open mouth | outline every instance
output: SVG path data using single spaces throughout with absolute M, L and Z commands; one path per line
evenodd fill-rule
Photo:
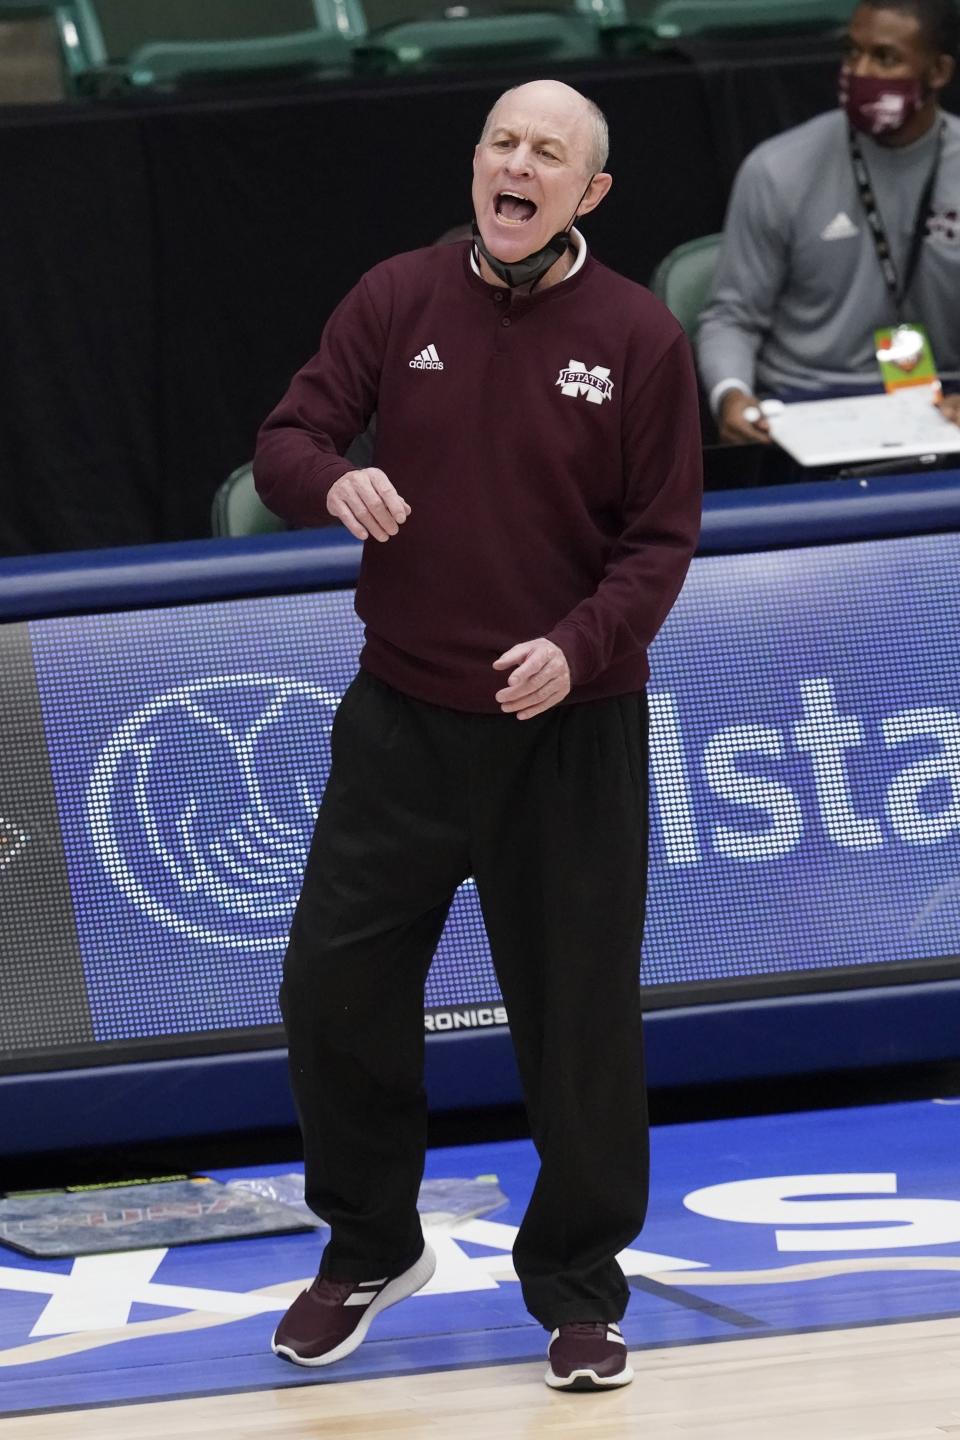
M 495 205 L 497 218 L 504 223 L 514 225 L 521 225 L 526 223 L 537 213 L 537 206 L 527 197 L 516 192 L 502 191 L 497 194 Z

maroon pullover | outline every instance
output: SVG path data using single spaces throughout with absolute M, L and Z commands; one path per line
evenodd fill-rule
M 564 651 L 572 677 L 569 703 L 637 691 L 648 679 L 647 651 L 680 591 L 698 537 L 702 476 L 697 390 L 689 346 L 675 319 L 648 291 L 586 256 L 583 252 L 566 280 L 527 297 L 488 284 L 476 272 L 469 243 L 434 247 L 397 256 L 371 269 L 339 305 L 324 330 L 319 351 L 299 372 L 259 433 L 255 462 L 256 488 L 269 507 L 296 526 L 334 524 L 324 504 L 330 486 L 354 467 L 342 453 L 377 411 L 376 464 L 413 509 L 395 537 L 365 542 L 355 607 L 367 630 L 360 665 L 375 676 L 415 698 L 462 710 L 499 713 L 494 694 L 505 682 L 492 662 L 514 644 L 546 635 Z

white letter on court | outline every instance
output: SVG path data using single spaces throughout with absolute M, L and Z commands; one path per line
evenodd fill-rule
M 782 1252 L 893 1249 L 960 1242 L 960 1201 L 915 1199 L 877 1200 L 862 1198 L 839 1200 L 800 1198 L 821 1195 L 863 1196 L 868 1193 L 896 1194 L 896 1173 L 852 1173 L 782 1176 L 732 1182 L 698 1189 L 684 1198 L 685 1207 L 710 1219 L 768 1225 L 806 1223 L 852 1227 L 839 1230 L 779 1229 L 775 1232 L 777 1248 Z M 872 1224 L 876 1228 L 853 1228 L 855 1223 Z M 899 1222 L 880 1226 L 875 1222 Z

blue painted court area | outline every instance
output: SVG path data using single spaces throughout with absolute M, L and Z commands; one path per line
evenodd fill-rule
M 646 1348 L 960 1314 L 960 1103 L 930 1102 L 661 1127 L 653 1132 L 653 1182 L 649 1218 L 642 1236 L 622 1258 L 634 1295 L 623 1326 L 629 1345 Z M 35 1261 L 0 1247 L 0 1414 L 298 1385 L 543 1358 L 545 1334 L 526 1314 L 510 1264 L 510 1245 L 535 1177 L 536 1157 L 529 1142 L 434 1150 L 426 1174 L 432 1179 L 496 1175 L 507 1203 L 479 1218 L 430 1227 L 439 1267 L 430 1288 L 377 1319 L 366 1342 L 352 1357 L 328 1370 L 300 1370 L 273 1357 L 267 1345 L 278 1316 L 315 1271 L 323 1236 L 305 1234 L 48 1262 Z M 214 1172 L 219 1179 L 262 1172 Z

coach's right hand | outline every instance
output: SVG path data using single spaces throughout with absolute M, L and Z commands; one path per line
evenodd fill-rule
M 400 526 L 411 513 L 411 507 L 399 495 L 385 473 L 378 468 L 367 468 L 349 472 L 336 481 L 329 490 L 326 501 L 328 512 L 343 523 L 354 537 L 362 541 L 371 537 L 383 543 L 397 534 Z
M 718 419 L 720 439 L 728 444 L 771 443 L 769 424 L 760 411 L 760 403 L 757 398 L 740 390 L 730 390 L 722 397 Z M 749 419 L 755 412 L 758 418 Z

